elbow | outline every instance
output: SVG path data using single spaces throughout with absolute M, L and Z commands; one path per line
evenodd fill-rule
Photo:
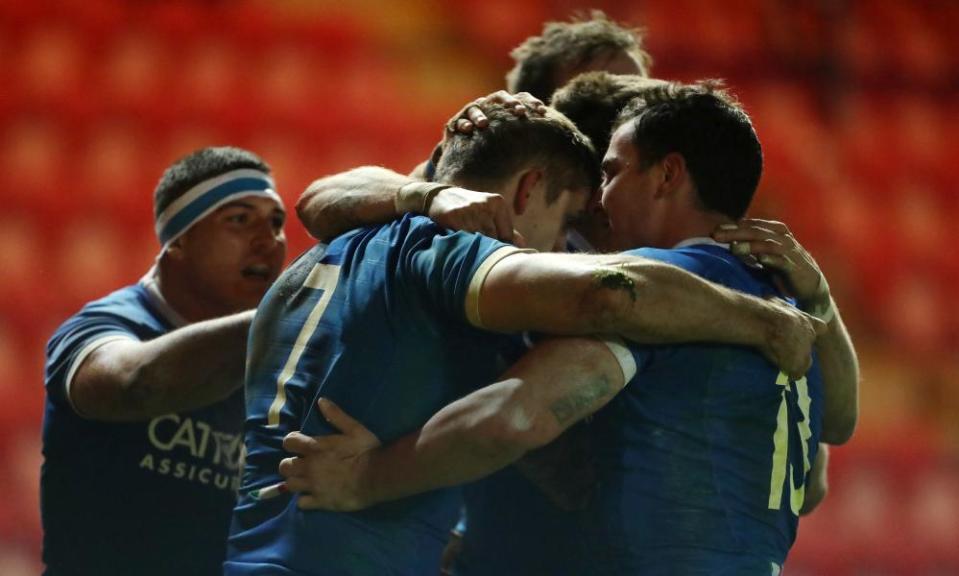
M 327 190 L 325 179 L 319 179 L 310 184 L 297 200 L 295 210 L 298 218 L 310 234 L 310 235 L 319 240 L 323 240 L 329 237 L 326 221 L 325 204 L 322 200 Z
M 847 443 L 852 437 L 855 431 L 857 425 L 858 415 L 854 413 L 842 418 L 837 418 L 835 422 L 824 424 L 821 436 L 821 440 L 825 443 L 837 446 Z
M 826 497 L 828 493 L 828 485 L 824 482 L 815 481 L 811 483 L 806 491 L 804 501 L 799 514 L 803 516 L 810 514 L 819 506 Z
M 302 219 L 313 199 L 322 192 L 324 185 L 324 179 L 321 178 L 313 181 L 304 191 L 299 197 L 295 205 L 295 210 L 298 216 Z
M 852 437 L 857 427 L 859 411 L 857 399 L 852 399 L 849 403 L 849 405 L 831 413 L 827 408 L 825 417 L 823 421 L 821 437 L 821 441 L 827 444 L 834 445 L 842 445 L 849 441 Z

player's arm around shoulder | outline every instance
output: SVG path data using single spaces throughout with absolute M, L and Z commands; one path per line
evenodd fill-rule
M 499 381 L 474 392 L 441 409 L 419 430 L 382 447 L 368 430 L 328 402 L 321 401 L 320 410 L 343 434 L 312 439 L 296 432 L 285 438 L 284 448 L 297 456 L 283 460 L 280 470 L 290 491 L 307 493 L 298 499 L 298 507 L 337 510 L 354 510 L 415 494 L 476 480 L 514 462 L 529 451 L 548 444 L 572 424 L 603 406 L 619 392 L 635 371 L 633 358 L 619 342 L 588 338 L 559 338 L 543 341 L 521 358 Z
M 385 223 L 397 217 L 394 198 L 399 189 L 414 180 L 386 168 L 375 166 L 365 166 L 318 179 L 311 183 L 297 201 L 296 210 L 298 217 L 311 235 L 320 240 L 327 240 L 359 226 Z
M 141 341 L 131 338 L 117 338 L 108 340 L 80 359 L 67 389 L 70 402 L 78 414 L 89 419 L 108 421 L 137 421 L 168 413 L 196 409 L 224 399 L 242 385 L 247 334 L 254 312 L 249 311 L 217 319 L 194 323 L 149 341 Z
M 859 384 L 860 374 L 857 355 L 850 336 L 830 292 L 828 283 L 818 264 L 812 256 L 798 241 L 784 223 L 770 220 L 747 219 L 718 230 L 713 234 L 717 240 L 732 243 L 734 252 L 755 257 L 765 266 L 775 271 L 785 291 L 797 299 L 799 306 L 825 323 L 827 328 L 816 339 L 816 347 L 823 380 L 825 395 L 822 440 L 829 444 L 838 445 L 847 442 L 852 436 L 857 425 L 859 410 Z
M 327 240 L 357 227 L 384 224 L 406 214 L 426 215 L 444 228 L 480 233 L 508 242 L 515 241 L 510 209 L 502 196 L 433 182 L 427 182 L 401 175 L 385 168 L 370 166 L 355 169 L 316 180 L 302 194 L 296 205 L 297 215 L 312 236 L 321 240 Z
M 506 332 L 528 330 L 564 335 L 600 333 L 620 335 L 639 343 L 717 342 L 755 347 L 791 376 L 800 377 L 809 369 L 811 348 L 822 323 L 786 305 L 749 296 L 712 283 L 670 264 L 627 254 L 602 255 L 536 254 L 516 253 L 479 268 L 471 283 L 467 300 L 467 317 L 473 325 L 490 330 Z

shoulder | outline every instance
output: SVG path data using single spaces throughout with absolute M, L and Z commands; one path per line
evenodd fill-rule
M 772 283 L 766 271 L 759 267 L 753 268 L 743 263 L 723 246 L 710 244 L 699 244 L 680 248 L 666 249 L 644 248 L 630 251 L 629 254 L 644 257 L 674 265 L 712 282 L 745 292 L 760 295 L 780 295 Z
M 166 320 L 151 306 L 148 293 L 142 285 L 134 284 L 118 290 L 102 298 L 89 303 L 59 326 L 48 343 L 48 353 L 65 340 L 83 339 L 107 332 L 123 333 L 138 339 L 152 337 L 171 329 Z

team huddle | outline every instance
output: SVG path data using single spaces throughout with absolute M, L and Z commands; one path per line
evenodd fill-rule
M 648 78 L 651 61 L 635 33 L 596 13 L 590 19 L 550 24 L 518 48 L 506 90 L 472 102 L 451 119 L 431 158 L 409 176 L 370 166 L 316 180 L 300 197 L 295 213 L 318 242 L 284 270 L 286 213 L 265 161 L 252 152 L 230 147 L 200 149 L 167 169 L 154 192 L 156 232 L 162 247 L 155 266 L 137 283 L 89 304 L 59 327 L 48 345 L 41 500 L 46 574 L 281 575 L 773 575 L 780 574 L 800 522 L 825 496 L 828 444 L 842 444 L 853 434 L 858 413 L 858 369 L 855 352 L 820 269 L 783 223 L 745 217 L 763 172 L 761 143 L 746 112 L 718 82 L 677 83 Z

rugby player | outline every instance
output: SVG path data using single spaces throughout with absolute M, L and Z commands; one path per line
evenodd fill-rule
M 504 332 L 531 330 L 563 334 L 616 333 L 636 341 L 726 340 L 761 348 L 795 375 L 808 367 L 808 348 L 814 338 L 814 322 L 782 304 L 751 298 L 705 283 L 675 268 L 629 257 L 528 254 L 482 235 L 448 232 L 425 218 L 408 216 L 390 224 L 356 230 L 313 248 L 290 267 L 264 299 L 251 331 L 247 388 L 247 461 L 241 499 L 234 515 L 226 570 L 228 574 L 274 573 L 283 574 L 420 574 L 434 571 L 460 503 L 455 490 L 437 490 L 358 513 L 300 510 L 299 499 L 283 495 L 265 498 L 277 481 L 284 435 L 297 429 L 317 437 L 337 432 L 315 404 L 321 395 L 356 415 L 378 440 L 393 441 L 420 427 L 435 412 L 454 399 L 495 379 L 499 352 L 512 340 L 478 330 Z M 499 192 L 514 212 L 514 220 L 531 247 L 549 249 L 562 234 L 565 220 L 581 211 L 596 181 L 593 149 L 569 121 L 551 110 L 542 118 L 519 118 L 500 108 L 484 132 L 456 137 L 447 147 L 436 173 L 442 181 Z M 560 426 L 572 424 L 588 408 L 611 397 L 616 380 L 625 378 L 617 357 L 628 363 L 624 347 L 610 340 L 581 339 L 535 348 L 528 363 L 556 368 L 559 364 L 537 361 L 537 354 L 583 359 L 586 354 L 607 355 L 613 363 L 599 372 L 588 365 L 575 370 L 588 385 L 552 391 L 569 412 Z M 503 427 L 496 409 L 481 427 L 489 433 L 508 435 L 524 422 L 513 419 L 513 428 Z M 463 470 L 451 470 L 453 478 L 436 475 L 434 488 L 460 482 Z M 434 184 L 423 196 L 423 210 L 437 189 Z M 538 368 L 529 378 L 545 378 Z
M 220 573 L 242 459 L 243 377 L 246 339 L 254 308 L 282 267 L 285 256 L 284 210 L 265 161 L 247 150 L 225 147 L 201 149 L 172 164 L 164 173 L 154 192 L 155 228 L 161 247 L 155 266 L 138 282 L 86 305 L 57 329 L 47 346 L 41 504 L 44 531 L 43 554 L 47 574 L 146 575 L 206 575 Z

